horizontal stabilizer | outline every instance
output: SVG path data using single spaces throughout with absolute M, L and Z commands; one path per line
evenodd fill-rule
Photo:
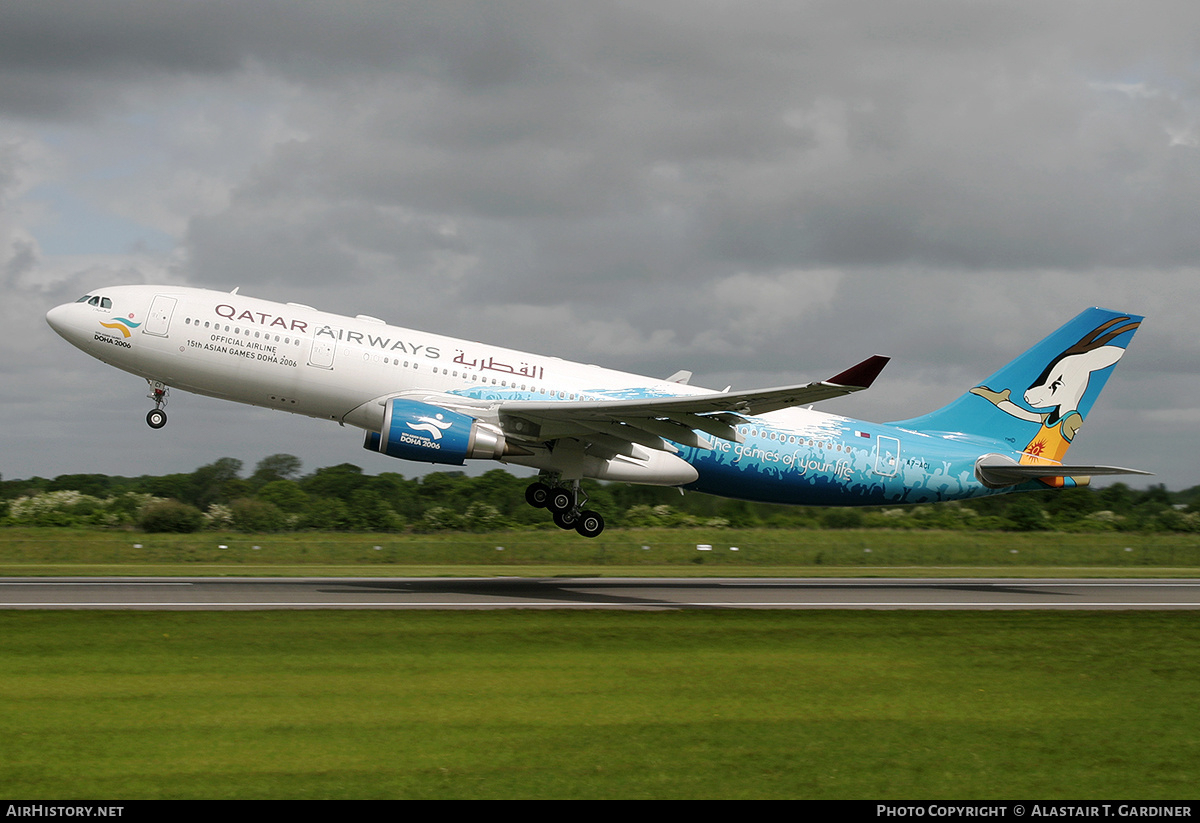
M 1053 464 L 1018 464 L 1005 457 L 997 455 L 987 455 L 976 462 L 976 475 L 981 482 L 992 488 L 1009 486 L 1032 480 L 1049 477 L 1070 477 L 1075 478 L 1117 475 L 1152 475 L 1152 472 L 1113 466 L 1094 465 L 1090 466 Z

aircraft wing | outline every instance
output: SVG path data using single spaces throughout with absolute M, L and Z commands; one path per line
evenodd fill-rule
M 561 402 L 511 401 L 501 403 L 497 410 L 506 434 L 542 441 L 566 437 L 585 438 L 609 447 L 612 452 L 629 454 L 629 443 L 666 451 L 673 451 L 667 440 L 704 449 L 712 445 L 698 432 L 734 442 L 743 442 L 735 427 L 751 416 L 841 396 L 868 388 L 889 360 L 885 357 L 874 356 L 826 380 L 799 385 L 741 392 L 721 392 L 626 400 L 570 401 Z

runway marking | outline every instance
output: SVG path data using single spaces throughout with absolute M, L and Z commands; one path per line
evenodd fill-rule
M 863 601 L 798 603 L 794 601 L 766 602 L 720 601 L 623 603 L 550 601 L 538 602 L 523 599 L 519 601 L 498 601 L 486 603 L 472 603 L 460 601 L 392 601 L 359 603 L 311 602 L 198 602 L 194 603 L 164 602 L 128 602 L 112 601 L 90 602 L 68 601 L 46 602 L 0 602 L 0 608 L 24 607 L 29 608 L 168 608 L 172 609 L 257 608 L 318 608 L 335 609 L 358 608 L 411 608 L 415 607 L 469 609 L 505 607 L 602 608 L 626 609 L 633 608 L 667 609 L 685 607 L 790 608 L 794 609 L 839 608 L 857 609 L 872 608 L 905 608 L 934 609 L 945 608 L 979 610 L 998 608 L 1039 609 L 1085 609 L 1123 607 L 1138 608 L 1200 608 L 1200 604 L 1172 602 L 1114 602 L 1054 603 L 1010 602 L 972 603 L 965 602 Z
M 680 610 L 684 609 L 873 610 L 1122 610 L 1127 609 L 1200 610 L 1200 580 L 1129 580 L 926 578 L 889 579 L 820 578 L 763 580 L 710 580 L 704 586 L 693 580 L 684 585 L 668 578 L 664 589 L 659 579 L 534 579 L 514 591 L 509 581 L 493 578 L 449 580 L 363 578 L 111 579 L 61 580 L 0 578 L 0 609 L 151 610 L 320 610 L 517 609 Z M 193 589 L 190 594 L 180 591 L 168 601 L 117 598 L 123 587 L 156 587 Z M 60 600 L 23 600 L 27 587 L 64 586 Z M 1149 593 L 1148 589 L 1177 598 L 1172 601 L 1103 600 L 1108 594 Z M 217 594 L 235 594 L 236 590 L 248 594 L 272 594 L 272 600 L 217 600 Z M 719 600 L 685 600 L 683 594 L 719 594 L 727 587 L 729 597 Z M 106 589 L 112 600 L 85 600 L 83 589 Z M 772 592 L 794 598 L 786 601 L 754 599 Z M 840 588 L 862 600 L 835 599 Z M 295 595 L 320 593 L 321 601 L 304 600 Z M 443 595 L 452 599 L 424 600 L 426 594 Z M 936 594 L 949 595 L 954 600 L 927 600 Z M 499 586 L 478 585 L 491 579 Z M 217 588 L 232 583 L 233 589 Z
M 108 586 L 195 586 L 194 582 L 143 582 L 136 581 L 124 582 L 111 582 L 67 581 L 63 582 L 55 581 L 31 581 L 27 582 L 9 581 L 0 581 L 0 587 L 10 586 L 14 587 L 31 586 L 89 586 L 93 587 Z
M 921 581 L 890 582 L 882 581 L 823 581 L 819 578 L 799 582 L 769 583 L 774 588 L 807 588 L 822 587 L 831 588 L 837 585 L 848 588 L 874 587 L 879 589 L 946 588 L 955 585 L 975 585 L 980 588 L 988 587 L 1009 589 L 1015 587 L 1027 588 L 1044 587 L 1087 589 L 1118 588 L 1122 587 L 1148 589 L 1156 587 L 1172 589 L 1194 587 L 1200 587 L 1200 582 L 1156 583 L 1140 583 L 1136 581 L 1123 581 L 1115 583 L 1077 583 L 1073 581 L 1028 583 L 1017 577 L 1001 583 L 987 583 L 975 581 L 969 577 L 950 579 L 940 577 Z M 763 583 L 739 583 L 720 583 L 731 588 L 746 587 L 763 588 Z

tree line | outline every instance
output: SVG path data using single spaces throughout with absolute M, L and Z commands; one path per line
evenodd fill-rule
M 243 461 L 226 457 L 187 473 L 130 478 L 96 474 L 61 475 L 52 479 L 0 480 L 0 526 L 53 526 L 131 528 L 148 531 L 187 532 L 208 529 L 251 532 L 310 531 L 358 531 L 381 532 L 490 531 L 555 528 L 544 513 L 525 504 L 524 490 L 531 480 L 496 468 L 476 477 L 449 470 L 408 478 L 392 471 L 370 476 L 348 462 L 303 474 L 300 459 L 281 453 L 265 458 L 245 477 Z M 589 507 L 603 513 L 611 528 L 871 528 L 910 529 L 1200 532 L 1200 486 L 1175 493 L 1158 484 L 1138 491 L 1120 482 L 1100 489 L 1080 488 L 1002 495 L 948 503 L 857 508 L 797 507 L 739 501 L 663 488 L 584 481 Z

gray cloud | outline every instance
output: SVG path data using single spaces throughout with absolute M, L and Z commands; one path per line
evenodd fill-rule
M 1115 416 L 1096 438 L 1154 454 L 1157 434 L 1177 439 L 1192 420 L 1196 347 L 1186 307 L 1195 303 L 1200 241 L 1192 225 L 1200 189 L 1200 92 L 1192 42 L 1200 12 L 1189 3 L 798 3 L 794 4 L 449 2 L 146 2 L 46 3 L 0 9 L 0 147 L 0 265 L 15 295 L 4 318 L 29 339 L 25 390 L 54 392 L 42 375 L 56 343 L 39 324 L 41 305 L 106 281 L 164 278 L 290 300 L 656 374 L 689 367 L 708 385 L 781 383 L 814 376 L 872 351 L 896 354 L 900 384 L 833 407 L 877 419 L 904 417 L 943 401 L 1087 304 L 1106 303 L 1151 316 L 1109 391 Z M 128 254 L 63 254 L 46 228 L 64 220 L 59 189 L 83 205 L 73 219 L 120 218 L 131 239 Z M 111 402 L 136 406 L 135 394 L 116 396 L 80 362 L 78 377 Z M 1181 459 L 1162 472 L 1175 486 L 1196 482 Z

